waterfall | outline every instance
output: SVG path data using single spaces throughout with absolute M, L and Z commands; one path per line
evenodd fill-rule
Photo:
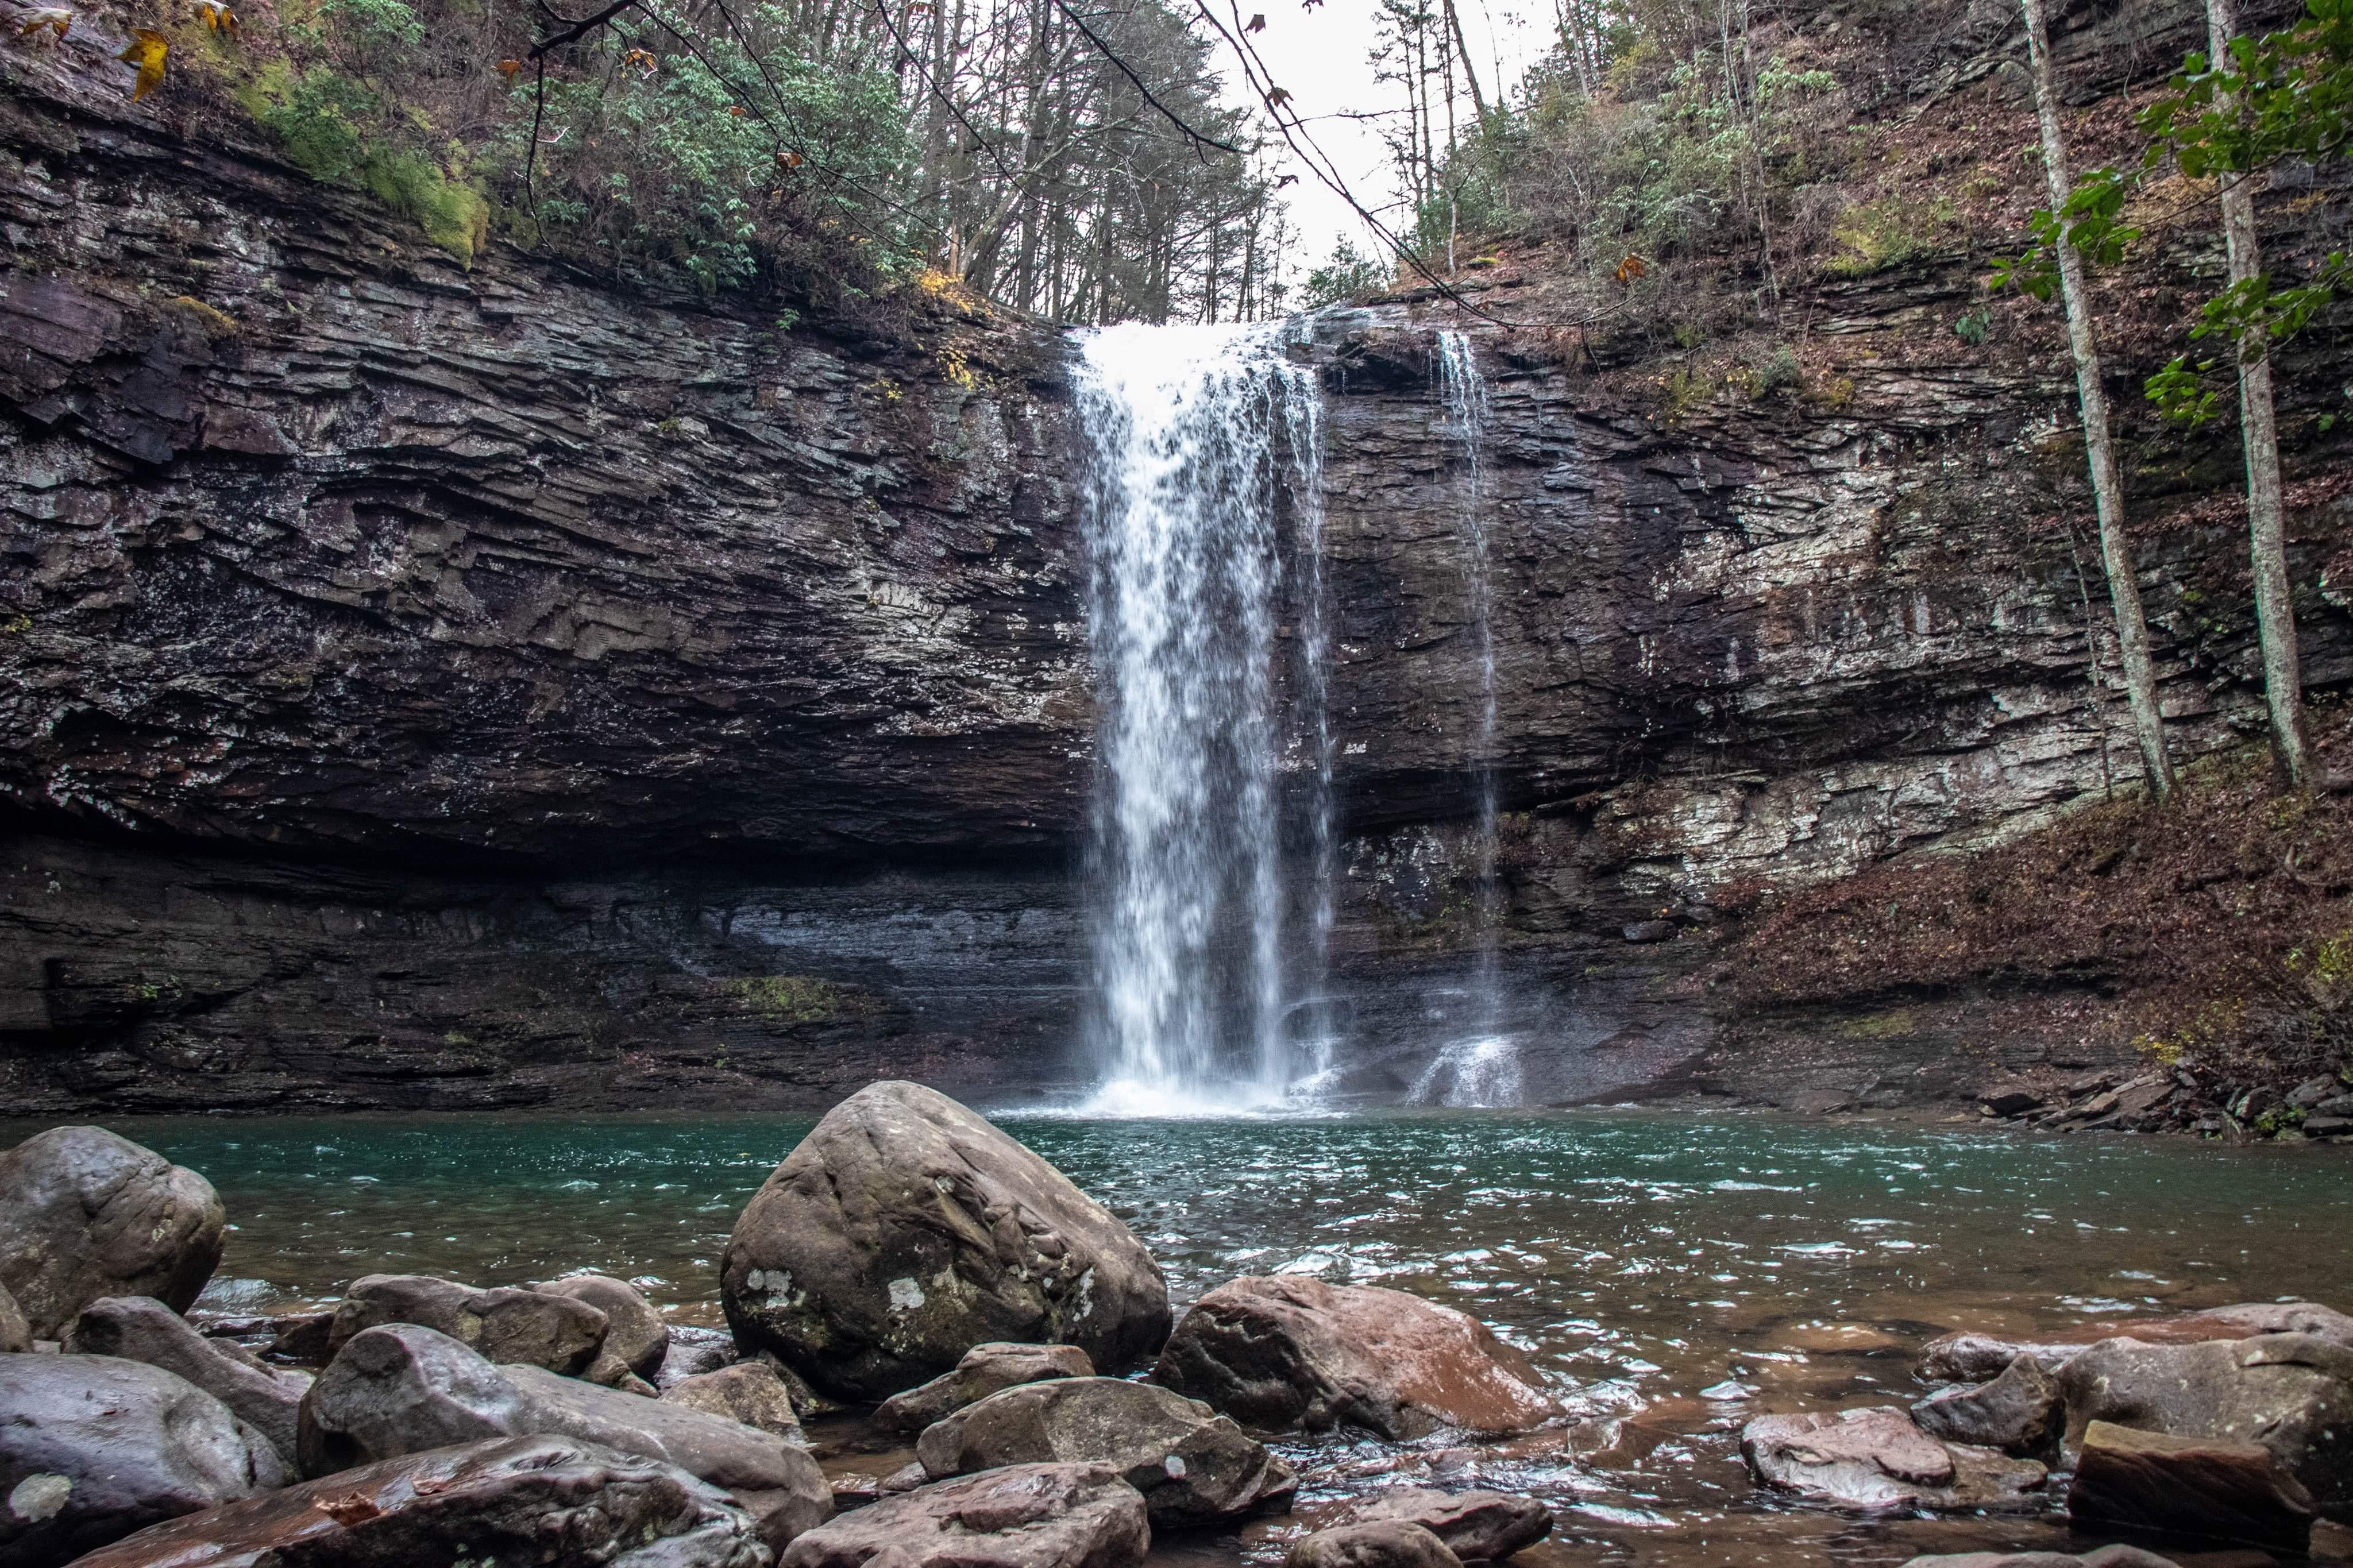
M 1438 366 L 1446 426 L 1463 456 L 1456 510 L 1465 595 L 1480 680 L 1477 717 L 1465 763 L 1475 805 L 1472 847 L 1474 957 L 1462 1026 L 1409 1091 L 1408 1100 L 1419 1103 L 1492 1106 L 1518 1103 L 1522 1082 L 1517 1041 L 1503 1033 L 1503 997 L 1497 951 L 1501 910 L 1497 871 L 1497 790 L 1498 710 L 1493 587 L 1485 502 L 1485 447 L 1490 414 L 1488 390 L 1467 333 L 1446 329 L 1438 334 Z
M 1331 917 L 1330 732 L 1322 700 L 1326 632 L 1322 600 L 1319 421 L 1313 374 L 1285 358 L 1283 329 L 1119 326 L 1082 339 L 1077 408 L 1092 457 L 1085 497 L 1092 647 L 1103 696 L 1092 862 L 1096 1016 L 1091 1022 L 1100 1110 L 1158 1113 L 1277 1101 L 1304 1067 L 1285 1026 L 1285 1010 L 1321 985 Z M 1286 495 L 1295 504 L 1299 670 L 1291 713 L 1277 711 L 1277 612 L 1284 584 L 1275 521 Z M 1317 866 L 1300 917 L 1283 874 L 1282 772 L 1303 774 L 1307 847 Z

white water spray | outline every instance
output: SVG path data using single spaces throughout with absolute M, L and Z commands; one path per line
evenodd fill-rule
M 1126 327 L 1092 333 L 1082 341 L 1077 403 L 1092 457 L 1088 493 L 1091 634 L 1103 697 L 1094 853 L 1095 1058 L 1103 1078 L 1093 1108 L 1116 1113 L 1178 1113 L 1274 1104 L 1305 1068 L 1285 1030 L 1285 1008 L 1321 982 L 1331 920 L 1330 734 L 1322 700 L 1325 640 L 1320 564 L 1320 436 L 1314 376 L 1284 357 L 1282 329 Z M 1275 520 L 1285 491 L 1300 506 L 1301 712 L 1279 714 L 1274 671 L 1282 574 Z M 1293 766 L 1308 776 L 1309 847 L 1317 865 L 1303 939 L 1294 939 L 1282 873 L 1282 731 L 1299 733 Z

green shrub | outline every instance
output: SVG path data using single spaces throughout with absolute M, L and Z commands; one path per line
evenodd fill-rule
M 1832 237 L 1841 250 L 1827 263 L 1827 270 L 1844 279 L 1867 276 L 1947 247 L 1960 234 L 1956 209 L 1949 197 L 1916 198 L 1887 196 L 1847 209 L 1833 227 Z

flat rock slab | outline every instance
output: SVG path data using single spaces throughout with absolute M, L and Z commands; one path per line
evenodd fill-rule
M 1939 1442 L 1920 1430 L 1905 1410 L 1883 1406 L 1840 1412 L 1761 1416 L 1747 1424 L 1739 1439 L 1743 1458 L 1758 1483 L 1817 1502 L 1868 1511 L 1902 1508 L 1955 1510 L 2002 1506 L 2041 1488 L 2048 1473 L 2038 1461 L 2008 1459 L 1992 1450 Z
M 2111 1544 L 2080 1555 L 2050 1552 L 1998 1552 L 1918 1555 L 1907 1561 L 1902 1568 L 2179 1568 L 2171 1560 L 2144 1549 L 2127 1544 Z
M 2180 1344 L 2249 1338 L 2269 1333 L 2301 1332 L 2353 1348 L 2353 1317 L 2322 1305 L 2301 1301 L 2240 1304 L 2169 1317 L 2124 1321 L 2102 1325 L 2097 1335 L 2042 1342 L 2018 1341 L 1969 1332 L 1945 1335 L 1925 1345 L 1916 1373 L 1930 1383 L 1978 1382 L 1997 1377 L 2021 1354 L 2031 1355 L 2045 1371 L 2055 1372 L 2075 1355 L 2105 1338 L 2123 1337 L 2151 1344 Z
M 1154 1526 L 1199 1526 L 1282 1510 L 1296 1492 L 1296 1478 L 1286 1464 L 1227 1418 L 1164 1387 L 1092 1376 L 1008 1388 L 955 1413 L 923 1432 L 916 1453 L 926 1472 L 937 1479 L 1013 1464 L 1047 1463 L 1108 1465 L 1145 1499 Z
M 2122 1529 L 2302 1554 L 2307 1552 L 2316 1511 L 2311 1495 L 2278 1466 L 2271 1450 L 2258 1443 L 2171 1436 L 2094 1421 L 2084 1435 L 2068 1506 L 2071 1519 L 2083 1529 Z
M 1417 1487 L 1383 1492 L 1356 1509 L 1353 1522 L 1404 1521 L 1420 1526 L 1440 1540 L 1456 1557 L 1465 1562 L 1500 1561 L 1549 1535 L 1555 1521 L 1548 1507 L 1532 1499 L 1483 1489 L 1451 1493 Z
M 1314 1532 L 1293 1543 L 1285 1556 L 1284 1568 L 1459 1568 L 1461 1560 L 1432 1531 L 1411 1521 L 1390 1520 L 1353 1523 Z
M 1335 1286 L 1303 1276 L 1239 1278 L 1208 1292 L 1187 1313 L 1160 1357 L 1155 1380 L 1208 1404 L 1256 1430 L 1322 1432 L 1345 1424 L 1363 1427 L 1394 1440 L 1415 1438 L 1444 1427 L 1487 1433 L 1524 1432 L 1555 1417 L 1560 1411 L 1527 1358 L 1467 1314 L 1407 1293 L 1376 1287 Z
M 294 1563 L 336 1568 L 407 1568 L 449 1563 L 598 1564 L 602 1568 L 765 1568 L 771 1559 L 749 1516 L 723 1492 L 673 1468 L 563 1436 L 539 1436 L 472 1443 L 383 1461 L 144 1530 L 82 1560 L 78 1568 L 251 1568 Z
M 13 1568 L 49 1568 L 167 1519 L 215 1508 L 284 1484 L 289 1474 L 271 1445 L 212 1396 L 164 1369 L 112 1357 L 70 1354 L 0 1354 L 0 1560 Z
M 0 1154 L 0 1283 L 12 1296 L 34 1339 L 59 1340 L 87 1303 L 103 1297 L 146 1296 L 160 1300 L 175 1311 L 186 1311 L 209 1279 L 221 1256 L 226 1217 L 218 1196 L 206 1178 L 105 1129 L 69 1125 L 42 1131 Z
M 1145 1499 L 1109 1466 L 1020 1463 L 936 1483 L 878 1500 L 804 1534 L 784 1553 L 779 1568 L 857 1568 L 887 1554 L 890 1568 L 1139 1568 L 1150 1545 L 1150 1528 Z
M 569 1375 L 585 1372 L 595 1363 L 610 1329 L 607 1314 L 584 1300 L 513 1288 L 483 1289 L 424 1275 L 370 1275 L 353 1281 L 337 1308 L 329 1342 L 331 1358 L 359 1332 L 387 1324 L 415 1324 L 442 1333 L 474 1350 L 494 1363 L 525 1363 Z
M 740 1216 L 722 1262 L 723 1307 L 745 1351 L 768 1350 L 825 1394 L 848 1400 L 879 1401 L 954 1369 L 971 1346 L 990 1342 L 1071 1343 L 1084 1351 L 1094 1367 L 1124 1368 L 1155 1352 L 1168 1334 L 1169 1309 L 1163 1273 L 1124 1225 L 1032 1152 L 948 1097 L 912 1082 L 873 1083 L 834 1108 L 776 1168 Z
M 1060 1378 L 1093 1376 L 1096 1370 L 1084 1352 L 1076 1346 L 998 1342 L 977 1345 L 965 1353 L 952 1371 L 882 1402 L 873 1418 L 886 1429 L 913 1435 L 959 1408 L 1009 1387 Z

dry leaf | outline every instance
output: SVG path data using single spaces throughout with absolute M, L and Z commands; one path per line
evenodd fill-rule
M 649 73 L 656 68 L 657 61 L 651 52 L 641 47 L 632 47 L 626 52 L 621 60 L 622 67 L 638 66 Z
M 522 68 L 522 61 L 515 58 L 507 58 L 498 61 L 495 68 L 501 76 L 511 82 Z
M 234 35 L 237 29 L 237 20 L 233 11 L 219 0 L 198 0 L 197 9 L 208 30 L 216 33 L 225 31 Z
M 21 26 L 20 36 L 29 37 L 46 29 L 51 32 L 56 39 L 62 39 L 67 36 L 72 18 L 72 12 L 66 7 L 51 6 L 36 9 L 30 12 Z
M 1254 33 L 1263 31 L 1266 26 L 1266 19 L 1263 14 L 1253 14 L 1244 27 L 1245 33 Z
M 1614 275 L 1620 283 L 1628 286 L 1646 274 L 1649 268 L 1646 261 L 1637 254 L 1630 253 L 1617 267 Z
M 379 1516 L 384 1511 L 370 1496 L 361 1491 L 355 1490 L 343 1495 L 314 1498 L 311 1505 L 340 1524 L 349 1527 Z
M 730 105 L 728 111 L 731 117 L 740 118 L 744 116 L 745 111 L 741 105 Z
M 1292 96 L 1286 89 L 1276 87 L 1270 89 L 1266 96 L 1269 106 L 1278 106 L 1290 100 Z
M 136 102 L 153 93 L 164 81 L 169 41 L 163 34 L 148 29 L 133 29 L 133 42 L 117 55 L 118 59 L 136 66 L 137 73 L 130 98 Z

